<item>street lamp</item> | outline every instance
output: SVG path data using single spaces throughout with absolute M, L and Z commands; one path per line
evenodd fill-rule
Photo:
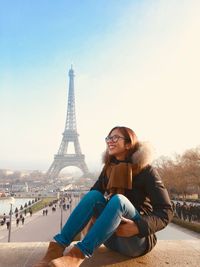
M 12 207 L 15 202 L 15 199 L 12 197 L 11 197 L 9 202 L 10 206 L 10 219 L 9 223 L 10 221 L 9 226 L 8 241 L 9 242 L 10 242 L 11 232 L 12 218 Z
M 60 216 L 61 214 L 60 223 L 60 230 L 62 230 L 63 222 L 63 194 L 61 190 L 60 199 L 60 206 L 61 212 Z

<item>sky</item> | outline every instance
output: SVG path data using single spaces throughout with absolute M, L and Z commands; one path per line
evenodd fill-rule
M 48 170 L 60 145 L 65 124 L 67 108 L 67 98 L 69 82 L 68 72 L 72 63 L 75 74 L 75 94 L 77 127 L 82 152 L 85 156 L 87 165 L 91 171 L 100 170 L 102 153 L 105 149 L 105 138 L 111 128 L 117 125 L 122 125 L 132 128 L 136 133 L 140 141 L 149 141 L 155 149 L 155 158 L 162 156 L 173 157 L 176 153 L 180 154 L 186 150 L 200 145 L 200 129 L 198 117 L 200 113 L 200 77 L 199 73 L 200 65 L 200 0 L 151 0 L 147 1 L 141 0 L 101 0 L 97 1 L 89 0 L 6 0 L 0 0 L 0 135 L 0 169 L 25 170 Z

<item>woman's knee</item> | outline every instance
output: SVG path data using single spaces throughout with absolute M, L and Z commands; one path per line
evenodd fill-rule
M 116 194 L 112 196 L 109 201 L 110 204 L 115 205 L 122 207 L 123 207 L 124 204 L 128 201 L 129 201 L 124 195 L 120 194 Z
M 100 192 L 96 190 L 92 190 L 85 194 L 80 203 L 81 206 L 87 209 L 91 209 L 92 207 L 93 213 L 93 217 L 94 215 L 96 219 L 101 213 L 105 207 L 106 205 L 106 200 L 103 194 Z
M 131 203 L 127 197 L 121 194 L 117 194 L 112 197 L 111 198 L 108 203 L 110 203 L 111 207 L 112 207 L 121 211 L 124 217 L 131 219 L 136 219 L 140 218 L 140 216 L 137 210 L 133 204 Z
M 89 191 L 86 195 L 85 195 L 83 199 L 86 199 L 94 203 L 94 202 L 98 202 L 100 201 L 104 202 L 105 200 L 104 196 L 103 195 L 100 191 L 94 190 Z

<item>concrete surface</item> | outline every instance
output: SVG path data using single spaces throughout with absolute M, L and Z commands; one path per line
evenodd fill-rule
M 38 211 L 40 212 L 33 213 L 32 217 L 29 215 L 26 216 L 24 225 L 20 222 L 18 227 L 16 226 L 16 222 L 14 219 L 12 223 L 11 236 L 11 242 L 43 242 L 41 241 L 47 242 L 51 240 L 52 240 L 53 236 L 59 232 L 60 232 L 61 214 L 60 208 L 57 208 L 55 212 L 51 212 L 51 208 L 48 208 L 49 211 L 47 216 L 43 216 L 42 214 L 42 210 Z M 5 224 L 4 226 L 0 226 L 0 242 L 7 242 L 8 240 L 8 231 Z M 67 219 L 69 215 L 69 211 L 64 211 L 63 209 L 62 219 L 63 217 L 63 225 L 65 224 L 64 223 Z
M 151 267 L 162 267 L 166 266 L 175 267 L 195 267 L 199 266 L 200 256 L 200 244 L 199 240 L 159 240 L 155 248 L 151 252 L 144 256 L 134 259 L 126 257 L 107 249 L 103 246 L 100 247 L 93 256 L 92 258 L 85 260 L 81 267 L 95 267 L 105 266 L 120 267 L 138 267 L 142 266 Z M 0 267 L 30 267 L 40 259 L 44 254 L 48 245 L 48 242 L 26 242 L 22 243 L 0 243 Z

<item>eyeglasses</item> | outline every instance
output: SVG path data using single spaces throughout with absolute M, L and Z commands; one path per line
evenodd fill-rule
M 118 141 L 120 138 L 126 140 L 124 137 L 116 135 L 112 135 L 114 136 L 107 136 L 105 139 L 106 142 L 110 142 L 110 141 L 115 143 L 118 142 Z

